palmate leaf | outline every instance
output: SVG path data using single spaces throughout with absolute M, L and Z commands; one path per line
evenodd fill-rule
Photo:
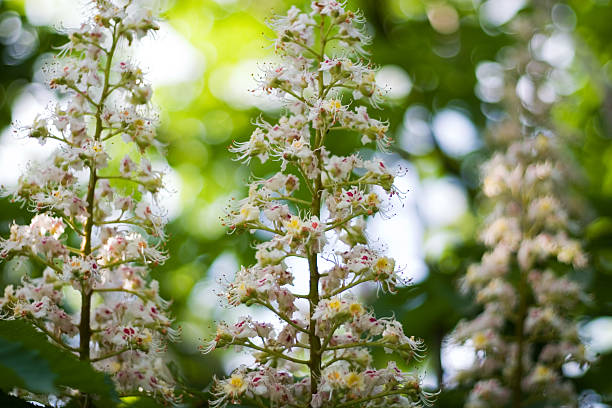
M 60 349 L 49 342 L 44 334 L 40 332 L 27 322 L 18 320 L 0 320 L 0 388 L 5 392 L 10 392 L 15 387 L 24 389 L 33 393 L 52 394 L 61 394 L 63 387 L 69 387 L 91 395 L 95 405 L 101 407 L 114 407 L 120 401 L 109 376 L 97 371 L 88 363 L 78 360 L 75 355 Z
M 0 407 L 21 408 L 30 408 L 34 407 L 34 405 L 16 397 L 7 394 L 0 390 Z

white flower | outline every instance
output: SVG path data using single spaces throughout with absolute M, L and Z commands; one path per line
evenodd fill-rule
M 348 108 L 355 105 L 339 89 L 351 89 L 354 97 L 366 96 L 374 105 L 378 99 L 374 73 L 369 64 L 356 61 L 366 39 L 361 30 L 363 20 L 353 12 L 345 10 L 343 2 L 325 0 L 312 2 L 312 13 L 305 13 L 293 6 L 286 16 L 273 19 L 271 25 L 277 36 L 274 41 L 279 63 L 265 65 L 257 82 L 263 91 L 280 99 L 286 109 L 276 124 L 259 119 L 248 141 L 234 144 L 230 150 L 247 163 L 254 157 L 278 167 L 272 175 L 249 183 L 247 197 L 230 206 L 224 222 L 231 230 L 265 231 L 265 241 L 256 245 L 256 265 L 241 268 L 221 294 L 230 306 L 259 305 L 274 314 L 284 326 L 277 332 L 269 325 L 260 325 L 247 316 L 234 325 L 220 322 L 215 338 L 202 347 L 205 352 L 232 346 L 252 352 L 255 362 L 252 366 L 238 368 L 228 379 L 215 380 L 210 405 L 216 407 L 257 401 L 261 406 L 345 406 L 361 400 L 395 407 L 430 403 L 431 395 L 420 390 L 418 378 L 403 373 L 393 364 L 382 370 L 374 370 L 370 347 L 382 345 L 405 360 L 419 358 L 423 348 L 422 341 L 405 335 L 399 323 L 389 318 L 377 319 L 349 292 L 364 282 L 377 282 L 385 292 L 392 292 L 398 283 L 394 260 L 370 248 L 365 230 L 367 217 L 380 209 L 381 199 L 371 186 L 378 186 L 392 195 L 394 174 L 379 160 L 362 160 L 354 153 L 343 156 L 331 156 L 325 143 L 340 134 L 334 130 L 342 130 L 363 141 L 385 149 L 390 143 L 386 123 L 370 117 L 365 107 Z M 305 275 L 296 273 L 291 258 L 299 258 L 308 263 L 307 282 L 297 282 Z M 307 357 L 314 344 L 310 329 L 314 329 L 320 351 L 320 363 Z M 324 37 L 343 48 L 341 54 L 322 57 L 327 51 Z M 383 398 L 384 390 L 402 392 L 402 397 Z M 324 259 L 334 265 L 323 273 L 319 262 Z M 295 291 L 305 283 L 309 293 Z M 313 381 L 318 381 L 318 392 L 312 394 Z

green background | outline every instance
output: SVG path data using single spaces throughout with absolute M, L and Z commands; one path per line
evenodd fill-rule
M 269 57 L 271 32 L 264 23 L 272 14 L 285 12 L 291 4 L 305 5 L 309 2 L 272 0 L 218 1 L 175 0 L 164 3 L 164 15 L 171 27 L 187 41 L 203 61 L 203 72 L 195 80 L 158 86 L 153 101 L 160 107 L 160 137 L 167 145 L 167 161 L 180 180 L 179 211 L 167 227 L 169 261 L 153 271 L 165 298 L 172 299 L 172 313 L 183 331 L 182 341 L 171 346 L 170 352 L 188 387 L 196 393 L 208 387 L 213 375 L 224 375 L 223 352 L 202 356 L 196 348 L 214 332 L 214 321 L 224 317 L 215 294 L 210 291 L 211 267 L 221 273 L 231 273 L 232 264 L 252 264 L 253 252 L 249 235 L 227 235 L 218 218 L 231 197 L 244 197 L 250 170 L 261 177 L 273 169 L 254 163 L 250 169 L 233 160 L 226 147 L 234 140 L 244 140 L 251 134 L 253 120 L 262 112 L 235 92 L 242 82 L 234 79 L 235 67 L 252 67 L 244 63 Z M 428 119 L 449 106 L 461 111 L 470 119 L 483 140 L 488 106 L 475 96 L 476 68 L 481 61 L 494 61 L 502 49 L 517 42 L 500 27 L 483 27 L 477 13 L 478 1 L 373 0 L 351 1 L 348 7 L 364 11 L 373 40 L 370 59 L 378 66 L 394 65 L 403 69 L 413 83 L 409 95 L 387 102 L 377 116 L 390 120 L 392 137 L 402 139 L 405 111 L 418 104 L 429 111 Z M 582 312 L 584 322 L 612 314 L 612 147 L 611 140 L 612 110 L 612 6 L 604 0 L 574 0 L 568 2 L 576 14 L 576 62 L 572 70 L 581 87 L 554 107 L 553 118 L 577 164 L 577 182 L 567 191 L 586 201 L 583 220 L 590 266 L 577 277 L 593 296 Z M 423 373 L 429 384 L 444 377 L 439 353 L 445 337 L 459 319 L 476 313 L 470 299 L 459 294 L 456 281 L 483 252 L 475 232 L 480 221 L 477 167 L 491 153 L 484 147 L 459 157 L 448 154 L 434 137 L 431 150 L 419 155 L 394 146 L 394 156 L 408 161 L 421 180 L 457 179 L 468 194 L 468 211 L 449 225 L 424 225 L 424 240 L 445 234 L 451 236 L 442 249 L 427 255 L 428 278 L 402 290 L 395 296 L 374 296 L 369 299 L 378 315 L 394 314 L 404 325 L 406 333 L 424 338 L 429 350 Z M 56 28 L 29 21 L 26 1 L 0 1 L 0 20 L 17 14 L 24 30 L 36 37 L 28 53 L 20 55 L 8 39 L 0 44 L 0 130 L 11 125 L 13 102 L 27 91 L 42 56 L 66 41 Z M 575 381 L 580 390 L 596 389 L 610 404 L 612 351 L 608 349 L 589 372 Z M 433 29 L 426 11 L 442 3 L 454 8 L 460 19 L 460 29 L 447 35 Z M 11 220 L 24 223 L 31 215 L 4 199 L 0 201 L 0 235 L 6 237 Z M 22 273 L 41 273 L 29 265 L 0 264 L 0 285 L 18 282 Z M 457 389 L 441 393 L 437 407 L 461 407 L 465 390 Z M 359 147 L 357 139 L 331 147 L 341 152 Z M 187 400 L 191 406 L 207 406 L 197 395 Z M 0 172 L 17 172 L 15 168 L 0 163 Z M 265 111 L 264 116 L 273 119 L 277 112 Z M 527 6 L 520 13 L 531 13 Z

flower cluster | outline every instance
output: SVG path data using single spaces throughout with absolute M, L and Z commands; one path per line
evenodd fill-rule
M 544 101 L 528 104 L 518 99 L 513 91 L 519 87 L 506 85 L 510 92 L 505 101 L 511 114 L 501 122 L 491 126 L 492 137 L 503 147 L 483 165 L 482 174 L 485 203 L 490 210 L 480 237 L 487 249 L 480 262 L 471 266 L 462 281 L 463 290 L 474 293 L 476 303 L 481 306 L 481 313 L 473 319 L 460 322 L 453 334 L 453 340 L 475 349 L 475 360 L 472 367 L 458 373 L 455 380 L 473 385 L 465 407 L 474 408 L 499 407 L 513 400 L 513 406 L 520 407 L 526 401 L 543 406 L 577 406 L 577 399 L 572 382 L 564 374 L 568 363 L 586 369 L 588 361 L 575 320 L 578 308 L 587 297 L 579 284 L 570 278 L 570 273 L 586 266 L 587 259 L 576 237 L 575 216 L 570 210 L 567 191 L 569 176 L 567 161 L 563 159 L 558 137 L 542 127 L 547 123 Z M 534 83 L 546 78 L 548 70 L 539 71 L 528 69 L 535 65 L 546 67 L 544 62 L 523 52 L 528 47 L 520 43 L 513 55 L 518 58 L 511 62 L 508 72 L 517 72 Z M 525 41 L 530 43 L 531 35 L 540 36 L 544 34 L 529 32 Z M 517 79 L 510 78 L 508 82 L 516 84 Z M 520 112 L 520 116 L 513 116 L 512 112 Z
M 357 133 L 362 143 L 385 148 L 391 143 L 386 134 L 388 124 L 369 117 L 366 107 L 350 103 L 352 98 L 376 103 L 380 95 L 371 66 L 359 61 L 368 38 L 363 34 L 361 17 L 345 9 L 343 1 L 313 1 L 311 13 L 292 7 L 286 16 L 275 19 L 271 24 L 277 35 L 275 46 L 281 64 L 266 68 L 261 80 L 262 90 L 284 100 L 288 112 L 275 124 L 260 121 L 248 141 L 235 144 L 232 149 L 244 163 L 256 156 L 262 163 L 271 160 L 280 164 L 280 171 L 266 179 L 252 181 L 248 197 L 231 205 L 223 222 L 233 231 L 265 231 L 271 238 L 256 245 L 256 263 L 237 272 L 222 294 L 230 305 L 258 306 L 269 310 L 279 318 L 280 325 L 256 321 L 247 315 L 234 324 L 219 322 L 215 338 L 202 348 L 206 353 L 225 346 L 251 350 L 256 361 L 254 366 L 237 368 L 229 378 L 214 381 L 212 407 L 223 407 L 231 403 L 252 404 L 258 406 L 367 407 L 428 405 L 433 396 L 422 389 L 417 375 L 402 372 L 392 361 L 384 368 L 374 368 L 370 349 L 377 348 L 394 354 L 406 362 L 418 360 L 425 349 L 422 341 L 405 334 L 400 323 L 392 318 L 378 318 L 352 294 L 352 289 L 365 282 L 375 282 L 383 292 L 393 292 L 401 282 L 394 260 L 371 247 L 365 233 L 366 217 L 383 210 L 381 194 L 393 195 L 395 173 L 378 160 L 367 160 L 357 155 L 336 156 L 326 148 L 326 139 L 342 135 L 341 131 Z M 309 293 L 296 293 L 291 286 L 297 278 L 284 261 L 295 257 L 307 260 L 309 267 Z M 344 49 L 342 56 L 327 56 L 334 43 Z M 322 255 L 331 262 L 328 270 L 321 270 Z
M 57 346 L 74 353 L 100 370 L 112 375 L 120 391 L 127 393 L 141 392 L 174 399 L 174 384 L 162 358 L 166 342 L 176 334 L 166 313 L 167 303 L 159 297 L 158 283 L 149 277 L 149 268 L 167 259 L 161 248 L 165 218 L 155 204 L 157 193 L 163 188 L 162 174 L 154 169 L 145 156 L 148 148 L 157 144 L 150 100 L 152 88 L 146 82 L 142 71 L 130 61 L 119 57 L 137 39 L 158 28 L 153 12 L 138 1 L 116 2 L 97 0 L 92 2 L 92 17 L 79 28 L 69 33 L 69 39 L 56 66 L 49 67 L 50 87 L 61 91 L 65 96 L 60 103 L 23 130 L 28 137 L 57 144 L 57 151 L 43 162 L 30 164 L 11 193 L 12 199 L 25 205 L 36 214 L 28 225 L 11 225 L 9 238 L 0 240 L 0 259 L 27 258 L 45 269 L 41 278 L 25 278 L 19 287 L 7 286 L 0 301 L 3 318 L 23 318 L 39 328 Z M 77 290 L 81 299 L 80 305 L 69 304 L 66 294 Z M 110 152 L 122 151 L 127 154 L 117 161 Z M 70 246 L 80 241 L 80 247 Z

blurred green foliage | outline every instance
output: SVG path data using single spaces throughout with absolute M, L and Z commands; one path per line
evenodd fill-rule
M 168 163 L 180 178 L 179 211 L 168 227 L 170 260 L 153 272 L 161 284 L 163 297 L 172 299 L 174 316 L 183 330 L 183 341 L 172 346 L 171 353 L 182 374 L 190 406 L 206 406 L 203 391 L 214 375 L 225 371 L 220 353 L 202 356 L 197 347 L 212 334 L 212 322 L 223 317 L 216 294 L 212 292 L 210 282 L 232 273 L 237 263 L 251 264 L 253 252 L 249 235 L 228 235 L 218 219 L 231 197 L 244 197 L 250 169 L 261 177 L 271 170 L 254 162 L 251 169 L 233 161 L 226 147 L 234 140 L 246 140 L 253 128 L 251 121 L 262 113 L 255 102 L 240 90 L 248 84 L 248 75 L 258 68 L 254 61 L 267 59 L 272 51 L 265 19 L 294 5 L 308 5 L 306 1 L 272 0 L 178 0 L 165 2 L 167 23 L 189 43 L 203 66 L 203 75 L 156 88 L 155 101 L 161 108 L 161 136 L 167 144 Z M 363 10 L 373 39 L 370 58 L 376 65 L 398 67 L 410 77 L 411 93 L 389 101 L 378 115 L 390 121 L 392 134 L 399 142 L 393 150 L 396 162 L 408 162 L 421 179 L 431 180 L 450 176 L 461 182 L 469 196 L 468 214 L 447 226 L 424 225 L 426 239 L 440 232 L 452 233 L 455 239 L 441 250 L 427 256 L 428 275 L 425 279 L 406 288 L 393 297 L 384 296 L 371 298 L 377 315 L 395 314 L 404 324 L 406 333 L 422 337 L 430 347 L 427 374 L 435 385 L 444 379 L 440 354 L 444 339 L 460 318 L 474 314 L 470 300 L 458 294 L 457 279 L 483 253 L 474 235 L 479 218 L 477 167 L 489 153 L 483 148 L 458 157 L 447 153 L 436 138 L 424 153 L 405 151 L 404 118 L 407 108 L 421 105 L 428 121 L 437 113 L 451 106 L 466 115 L 482 135 L 491 109 L 475 95 L 476 80 L 475 69 L 481 61 L 494 61 L 504 47 L 516 42 L 500 27 L 483 26 L 477 13 L 478 0 L 350 0 L 350 8 Z M 612 7 L 607 0 L 569 0 L 576 15 L 577 58 L 580 89 L 555 107 L 554 119 L 581 171 L 573 193 L 585 201 L 584 221 L 591 266 L 579 278 L 593 295 L 584 312 L 585 322 L 599 316 L 612 316 L 612 153 Z M 36 45 L 29 55 L 11 59 L 9 42 L 0 42 L 0 130 L 10 126 L 12 104 L 32 79 L 38 58 L 64 41 L 54 28 L 28 25 L 26 1 L 0 1 L 0 19 L 18 15 L 23 28 L 36 33 Z M 610 349 L 596 366 L 575 382 L 581 390 L 594 389 L 610 399 L 612 385 L 607 368 L 612 364 Z M 432 25 L 432 7 L 442 4 L 452 7 L 460 24 L 457 30 Z M 27 220 L 28 213 L 5 200 L 0 201 L 0 234 L 5 237 L 11 220 Z M 17 282 L 21 273 L 40 273 L 28 265 L 2 264 L 1 285 Z M 461 407 L 465 389 L 441 393 L 439 407 Z M 358 140 L 341 140 L 331 149 L 340 152 L 357 147 Z M 126 406 L 151 406 L 143 401 L 126 401 Z M 273 121 L 277 111 L 263 111 L 263 117 Z M 14 168 L 1 167 L 1 172 L 16 172 Z M 173 61 L 178 69 L 182 61 Z
M 46 336 L 27 322 L 19 320 L 2 320 L 0 324 L 0 389 L 4 392 L 10 392 L 16 386 L 34 393 L 45 393 L 52 394 L 64 387 L 69 387 L 80 390 L 85 393 L 95 393 L 98 398 L 96 404 L 107 407 L 115 407 L 119 400 L 111 380 L 108 376 L 94 370 L 89 363 L 79 361 L 77 357 L 49 343 Z

